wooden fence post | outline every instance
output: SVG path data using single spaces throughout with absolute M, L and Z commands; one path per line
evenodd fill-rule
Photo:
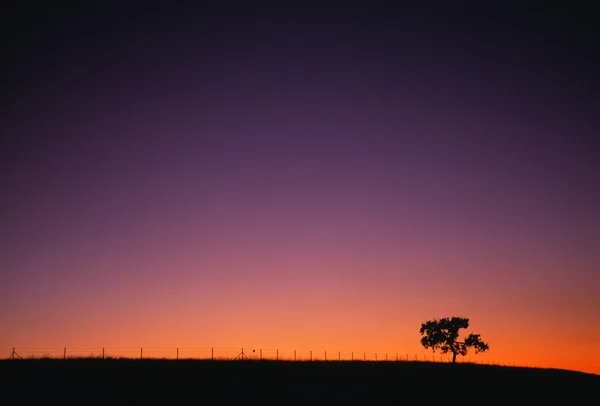
M 68 348 L 64 347 L 63 360 L 66 360 L 66 355 L 67 349 Z

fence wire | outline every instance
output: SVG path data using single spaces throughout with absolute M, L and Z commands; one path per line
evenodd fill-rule
M 419 362 L 452 363 L 452 355 L 442 354 L 416 354 L 393 352 L 382 353 L 374 352 L 365 352 L 317 351 L 302 349 L 290 349 L 232 348 L 214 347 L 208 348 L 178 347 L 169 349 L 163 348 L 122 348 L 72 349 L 65 347 L 61 349 L 41 350 L 19 349 L 15 347 L 6 359 L 134 359 L 191 360 L 214 360 L 218 361 L 233 360 L 293 361 L 318 361 L 393 362 Z M 502 366 L 532 367 L 508 362 L 497 362 L 486 360 L 480 360 L 465 356 L 460 356 L 456 358 L 456 363 L 467 363 Z

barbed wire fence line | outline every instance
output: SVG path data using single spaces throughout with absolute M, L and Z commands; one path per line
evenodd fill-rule
M 338 351 L 295 349 L 232 348 L 206 347 L 201 348 L 177 347 L 171 349 L 159 348 L 148 348 L 140 347 L 135 349 L 101 348 L 91 350 L 71 349 L 66 347 L 54 350 L 23 350 L 13 347 L 7 360 L 26 359 L 142 359 L 150 360 L 154 359 L 173 360 L 246 360 L 279 361 L 342 361 L 385 362 L 418 362 L 451 363 L 452 355 L 442 354 L 389 353 L 367 352 L 346 352 Z M 457 357 L 457 363 L 463 363 L 501 366 L 528 367 L 532 366 L 506 362 L 497 362 L 486 360 L 480 360 L 466 356 Z

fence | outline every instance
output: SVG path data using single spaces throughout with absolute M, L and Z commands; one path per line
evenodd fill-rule
M 58 350 L 17 350 L 15 346 L 7 359 L 72 359 L 85 358 L 108 359 L 153 359 L 186 360 L 261 360 L 284 361 L 353 361 L 376 362 L 398 362 L 402 361 L 425 362 L 443 362 L 450 363 L 453 355 L 441 354 L 431 354 L 389 353 L 366 352 L 316 351 L 303 349 L 221 348 L 182 348 L 178 347 L 170 349 L 144 348 L 128 349 L 100 348 L 93 350 L 70 349 L 66 347 Z M 501 363 L 471 359 L 470 357 L 457 357 L 457 363 L 473 363 L 491 365 L 514 366 L 526 366 L 505 362 Z

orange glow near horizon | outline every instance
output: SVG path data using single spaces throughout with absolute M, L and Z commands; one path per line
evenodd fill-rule
M 459 361 L 508 365 L 569 369 L 600 374 L 600 365 L 594 351 L 595 342 L 581 339 L 585 314 L 578 321 L 556 308 L 553 313 L 540 313 L 542 300 L 546 300 L 545 308 L 552 309 L 551 298 L 536 298 L 537 305 L 527 307 L 528 299 L 516 293 L 509 306 L 492 299 L 494 294 L 474 294 L 456 287 L 432 286 L 427 295 L 409 283 L 403 289 L 388 285 L 337 283 L 324 284 L 317 289 L 306 284 L 276 286 L 249 282 L 237 285 L 226 294 L 228 284 L 213 284 L 213 294 L 210 289 L 204 292 L 192 284 L 184 284 L 178 290 L 173 286 L 163 286 L 164 290 L 138 294 L 133 302 L 126 290 L 114 297 L 110 306 L 101 308 L 93 302 L 98 298 L 78 299 L 79 307 L 69 305 L 75 297 L 58 297 L 35 316 L 13 318 L 11 330 L 0 339 L 0 344 L 8 356 L 13 346 L 22 357 L 46 355 L 61 357 L 66 346 L 68 356 L 100 355 L 104 347 L 106 356 L 138 358 L 142 347 L 144 357 L 175 358 L 178 347 L 180 358 L 210 358 L 212 348 L 216 358 L 234 358 L 244 347 L 246 355 L 257 358 L 262 348 L 264 358 L 274 359 L 278 349 L 280 359 L 292 359 L 296 349 L 297 359 L 308 359 L 312 350 L 314 359 L 323 359 L 326 351 L 329 359 L 336 359 L 339 352 L 342 359 L 363 359 L 365 353 L 368 360 L 396 359 L 449 361 L 449 354 L 444 355 L 421 348 L 418 331 L 421 322 L 429 319 L 457 315 L 470 318 L 469 331 L 461 331 L 461 336 L 473 332 L 481 334 L 483 340 L 490 344 L 490 352 L 475 355 L 472 351 Z M 570 324 L 573 330 L 556 329 L 557 323 L 563 326 Z

